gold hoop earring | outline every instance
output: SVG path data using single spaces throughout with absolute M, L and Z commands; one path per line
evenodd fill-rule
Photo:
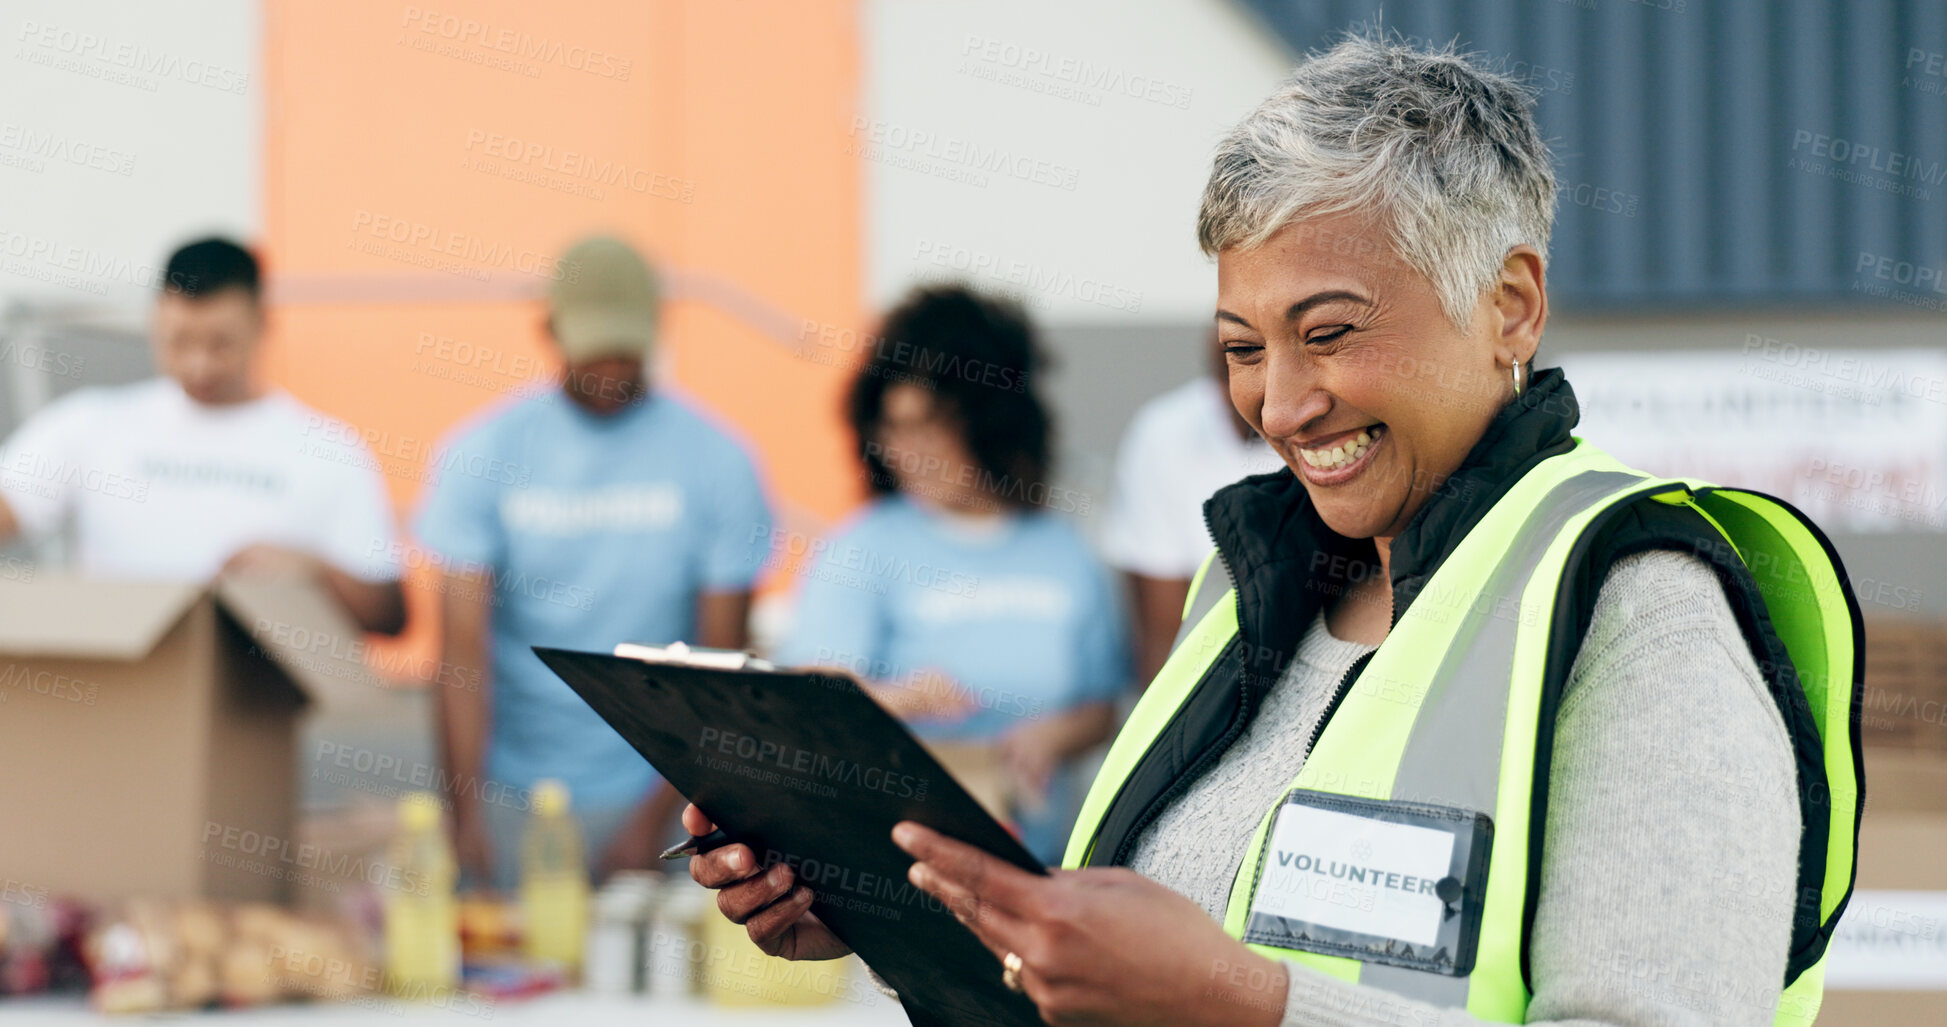
M 1524 393 L 1525 385 L 1521 371 L 1521 362 L 1518 357 L 1513 359 L 1511 370 L 1511 374 L 1515 396 L 1518 397 Z

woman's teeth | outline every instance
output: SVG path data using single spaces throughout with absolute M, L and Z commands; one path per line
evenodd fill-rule
M 1301 456 L 1308 465 L 1318 469 L 1331 470 L 1346 466 L 1358 460 L 1373 443 L 1377 437 L 1375 429 L 1360 432 L 1357 436 L 1335 447 L 1321 450 L 1300 449 Z

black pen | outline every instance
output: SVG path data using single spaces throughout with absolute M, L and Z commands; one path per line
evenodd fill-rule
M 722 829 L 716 829 L 703 836 L 693 836 L 661 853 L 660 858 L 664 860 L 675 860 L 705 853 L 728 844 L 732 841 Z

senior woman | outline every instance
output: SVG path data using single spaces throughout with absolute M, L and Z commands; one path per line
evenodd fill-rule
M 1804 1023 L 1817 1013 L 1824 947 L 1849 893 L 1862 777 L 1852 737 L 1860 639 L 1857 607 L 1823 535 L 1786 505 L 1762 495 L 1632 472 L 1573 435 L 1575 396 L 1559 371 L 1530 372 L 1549 312 L 1543 277 L 1556 185 L 1524 91 L 1464 58 L 1363 37 L 1314 57 L 1221 142 L 1200 212 L 1199 239 L 1218 267 L 1217 326 L 1228 354 L 1232 402 L 1289 465 L 1220 490 L 1205 506 L 1217 553 L 1197 580 L 1174 651 L 1119 735 L 1085 803 L 1060 872 L 1036 877 L 909 821 L 893 828 L 919 886 L 949 902 L 1048 1023 Z M 786 872 L 760 877 L 750 851 L 731 848 L 694 862 L 692 872 L 764 948 L 795 958 L 830 958 L 845 947 L 807 911 L 813 896 Z

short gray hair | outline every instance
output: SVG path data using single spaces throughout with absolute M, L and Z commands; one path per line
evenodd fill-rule
M 1325 52 L 1311 54 L 1280 87 L 1221 140 L 1203 197 L 1198 224 L 1199 244 L 1211 257 L 1228 248 L 1258 246 L 1296 219 L 1362 211 L 1382 218 L 1399 256 L 1431 281 L 1450 320 L 1464 330 L 1478 298 L 1495 284 L 1509 249 L 1525 242 L 1547 257 L 1557 188 L 1550 156 L 1533 119 L 1534 98 L 1523 85 L 1453 48 L 1422 50 L 1374 30 L 1349 36 Z

